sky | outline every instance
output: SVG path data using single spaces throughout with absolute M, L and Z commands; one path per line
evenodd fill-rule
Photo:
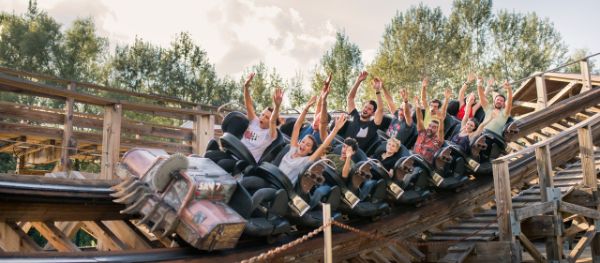
M 452 0 L 426 0 L 422 1 L 404 0 L 378 0 L 374 1 L 342 0 L 319 1 L 279 0 L 252 1 L 246 0 L 158 1 L 124 0 L 38 0 L 38 7 L 47 12 L 64 27 L 68 27 L 77 18 L 90 17 L 94 19 L 99 34 L 108 38 L 112 44 L 132 44 L 136 37 L 166 47 L 179 32 L 189 32 L 196 43 L 204 49 L 221 77 L 229 75 L 237 79 L 246 68 L 263 61 L 270 67 L 275 67 L 284 78 L 290 78 L 301 72 L 306 84 L 321 56 L 334 44 L 336 31 L 342 30 L 361 48 L 364 63 L 369 64 L 375 56 L 385 27 L 395 14 L 420 3 L 432 7 L 440 7 L 447 16 L 451 11 Z M 494 2 L 494 11 L 505 9 L 524 13 L 535 12 L 540 16 L 549 18 L 561 34 L 570 51 L 579 48 L 587 48 L 591 54 L 600 52 L 600 35 L 596 29 L 599 23 L 594 20 L 594 13 L 600 10 L 600 1 L 587 0 L 577 1 L 537 0 L 503 0 Z M 26 9 L 28 0 L 0 0 L 0 11 L 22 14 Z

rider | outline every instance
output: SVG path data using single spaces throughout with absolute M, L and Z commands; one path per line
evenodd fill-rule
M 471 93 L 467 99 L 466 106 L 466 110 L 463 116 L 461 124 L 461 128 L 460 132 L 452 137 L 450 141 L 458 145 L 465 153 L 469 153 L 470 147 L 471 142 L 481 134 L 483 130 L 489 122 L 496 118 L 492 112 L 492 118 L 488 118 L 482 123 L 478 127 L 478 122 L 475 118 L 471 117 L 471 111 L 474 107 L 475 102 L 475 95 Z
M 249 89 L 250 83 L 256 73 L 250 73 L 243 87 L 244 99 L 247 112 L 247 116 L 250 121 L 249 125 L 243 136 L 241 141 L 251 153 L 256 161 L 258 162 L 263 153 L 266 149 L 277 136 L 277 125 L 281 101 L 277 101 L 275 98 L 278 96 L 282 96 L 283 94 L 279 88 L 276 89 L 274 99 L 274 107 L 269 107 L 263 110 L 259 118 L 256 115 Z
M 358 77 L 354 85 L 347 96 L 347 111 L 350 116 L 348 126 L 343 137 L 351 137 L 356 139 L 359 145 L 359 148 L 366 152 L 369 148 L 371 146 L 377 143 L 378 139 L 377 130 L 383 119 L 383 111 L 381 107 L 377 108 L 377 104 L 382 105 L 381 89 L 382 85 L 382 81 L 377 78 L 374 79 L 373 86 L 376 92 L 377 102 L 370 100 L 364 104 L 361 114 L 357 111 L 354 100 L 359 86 L 366 78 L 368 74 L 366 71 L 362 71 Z
M 504 126 L 511 114 L 513 97 L 512 89 L 510 83 L 507 81 L 504 82 L 503 87 L 506 90 L 508 98 L 501 94 L 496 94 L 493 99 L 493 105 L 490 105 L 485 95 L 485 92 L 483 88 L 483 79 L 479 76 L 477 84 L 477 88 L 480 102 L 485 111 L 485 118 L 484 123 L 490 119 L 485 129 L 486 131 L 491 132 L 501 137 L 503 132 Z M 492 119 L 493 115 L 496 117 Z
M 413 124 L 413 120 L 411 110 L 411 106 L 408 102 L 408 98 L 407 94 L 406 89 L 401 89 L 400 92 L 401 99 L 402 101 L 401 108 L 398 108 L 394 102 L 391 95 L 387 89 L 382 85 L 382 89 L 389 108 L 390 112 L 393 113 L 393 118 L 390 124 L 386 133 L 390 138 L 395 138 L 399 139 L 401 143 L 408 143 L 408 140 L 415 130 L 415 126 Z
M 450 90 L 446 88 L 445 95 L 445 99 L 441 111 L 437 111 L 434 116 L 438 116 L 436 118 L 432 119 L 426 129 L 420 108 L 416 110 L 418 136 L 413 151 L 423 157 L 428 162 L 432 164 L 435 153 L 440 149 L 444 142 L 444 124 L 443 119 L 445 118 L 448 101 L 451 94 Z M 418 105 L 418 98 L 415 97 L 415 105 Z

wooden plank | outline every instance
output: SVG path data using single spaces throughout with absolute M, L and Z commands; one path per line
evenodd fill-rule
M 580 206 L 563 201 L 560 201 L 559 208 L 560 211 L 569 213 L 573 214 L 577 214 L 590 218 L 598 220 L 600 220 L 600 211 Z
M 546 258 L 540 253 L 532 242 L 522 233 L 520 233 L 518 237 L 521 242 L 523 246 L 527 251 L 534 259 L 536 262 L 540 262 L 541 263 L 546 262 Z
M 545 80 L 543 76 L 536 76 L 535 79 L 537 98 L 537 105 L 536 109 L 538 110 L 543 109 L 548 106 L 547 105 L 548 99 L 546 85 Z
M 41 249 L 16 223 L 12 222 L 6 222 L 0 221 L 0 250 L 6 252 L 31 252 L 40 251 Z
M 556 208 L 555 202 L 551 201 L 547 201 L 542 203 L 531 205 L 518 209 L 514 209 L 515 216 L 518 221 L 519 221 L 538 215 L 540 215 L 554 211 Z
M 581 92 L 589 91 L 592 87 L 591 78 L 588 60 L 581 60 L 580 63 L 581 74 L 582 86 Z
M 536 148 L 535 151 L 536 161 L 539 180 L 540 193 L 542 202 L 553 202 L 553 198 L 548 195 L 553 195 L 553 179 L 552 162 L 550 150 L 550 145 L 546 144 Z M 560 238 L 560 231 L 555 231 L 555 236 L 546 238 L 546 253 L 548 260 L 560 260 L 562 257 L 562 242 Z M 552 209 L 551 213 L 557 229 L 560 227 L 558 222 L 563 223 L 554 209 Z
M 578 258 L 580 257 L 584 250 L 592 241 L 592 240 L 596 234 L 595 227 L 594 225 L 591 225 L 587 230 L 586 232 L 581 238 L 576 245 L 569 254 L 566 261 L 570 262 L 575 263 Z
M 510 179 L 508 161 L 502 162 L 493 162 L 493 171 L 494 187 L 496 199 L 497 213 L 499 232 L 499 237 L 500 241 L 515 241 L 512 232 L 511 221 L 512 205 Z
M 77 252 L 81 250 L 69 240 L 69 238 L 54 225 L 53 222 L 32 222 L 33 227 L 40 232 L 40 233 L 48 242 L 50 244 L 60 252 Z
M 511 242 L 476 242 L 475 245 L 474 252 L 464 261 L 469 263 L 492 262 L 511 262 L 512 253 L 511 250 Z
M 529 108 L 536 109 L 538 108 L 538 104 L 536 103 L 524 101 L 514 101 L 513 104 L 515 106 L 520 106 Z
M 439 262 L 448 262 L 448 263 L 452 262 L 461 263 L 465 261 L 465 260 L 469 255 L 474 250 L 475 244 L 458 244 L 453 246 L 452 246 L 447 250 L 451 253 L 446 254 Z
M 101 168 L 100 179 L 111 179 L 116 178 L 115 169 L 119 160 L 121 129 L 121 123 L 122 109 L 120 104 L 109 105 L 104 107 L 104 122 L 102 146 Z

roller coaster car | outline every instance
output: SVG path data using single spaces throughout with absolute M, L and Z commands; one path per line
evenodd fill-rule
M 174 233 L 194 247 L 204 250 L 213 250 L 233 248 L 244 230 L 246 220 L 232 209 L 226 205 L 236 188 L 235 180 L 225 171 L 209 159 L 196 157 L 185 157 L 179 154 L 168 156 L 165 151 L 135 148 L 125 154 L 119 166 L 119 174 L 129 177 L 120 184 L 113 187 L 116 192 L 111 195 L 118 198 L 113 202 L 125 204 L 126 208 L 120 213 L 129 214 L 141 214 L 142 218 L 137 224 L 146 224 L 155 235 L 162 237 L 170 237 Z
M 319 160 L 306 164 L 302 169 L 295 184 L 277 167 L 283 157 L 289 150 L 289 146 L 286 146 L 275 160 L 273 164 L 267 162 L 263 163 L 254 171 L 252 175 L 262 178 L 272 188 L 285 190 L 288 195 L 289 212 L 287 216 L 293 223 L 304 226 L 317 227 L 321 225 L 323 221 L 321 208 L 319 209 L 321 203 L 330 203 L 332 211 L 336 210 L 340 202 L 340 188 L 333 184 L 328 184 L 323 176 L 323 172 L 328 165 L 327 160 Z M 340 213 L 335 212 L 331 215 L 335 218 L 341 217 Z
M 396 162 L 391 179 L 395 183 L 402 188 L 403 192 L 400 198 L 396 199 L 396 202 L 406 204 L 413 204 L 418 206 L 421 202 L 429 197 L 431 193 L 428 189 L 428 185 L 427 181 L 419 180 L 419 176 L 426 176 L 421 174 L 422 169 L 416 169 L 415 162 L 416 158 L 421 158 L 417 155 L 414 156 L 410 155 L 401 158 Z
M 490 131 L 486 130 L 471 143 L 471 154 L 474 160 L 478 161 L 480 163 L 488 162 L 498 157 L 511 151 L 510 146 L 506 143 L 511 141 L 514 136 L 519 133 L 518 125 L 511 116 L 509 118 L 503 129 L 502 136 Z
M 466 163 L 469 157 L 463 152 L 459 146 L 448 142 L 445 142 L 442 148 L 434 155 L 433 171 L 431 178 L 436 187 L 442 189 L 456 189 L 466 183 L 469 178 L 466 172 L 467 171 L 467 167 Z
M 232 174 L 237 175 L 241 173 L 245 173 L 255 168 L 259 164 L 263 162 L 268 162 L 274 160 L 277 155 L 285 145 L 281 131 L 277 130 L 277 137 L 266 149 L 257 163 L 251 153 L 241 141 L 241 140 L 232 134 L 226 132 L 220 139 L 222 148 L 226 154 L 235 160 L 235 165 L 232 171 Z

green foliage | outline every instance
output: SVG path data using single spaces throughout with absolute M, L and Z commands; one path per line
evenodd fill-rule
M 10 171 L 15 171 L 16 169 L 16 162 L 12 155 L 11 155 L 7 153 L 0 153 L 0 173 L 7 173 Z
M 331 49 L 326 52 L 321 59 L 320 63 L 315 70 L 315 74 L 312 80 L 312 89 L 317 95 L 322 88 L 323 82 L 329 73 L 332 73 L 331 90 L 328 100 L 328 107 L 331 109 L 346 109 L 346 97 L 357 76 L 363 67 L 361 56 L 361 52 L 358 46 L 350 41 L 348 36 L 343 32 L 336 32 L 336 41 Z
M 289 108 L 299 109 L 303 107 L 310 98 L 310 94 L 303 89 L 303 75 L 298 71 L 295 76 L 288 82 L 286 93 L 289 100 Z
M 421 4 L 395 16 L 386 28 L 377 55 L 368 69 L 371 74 L 382 78 L 390 90 L 395 94 L 401 87 L 405 87 L 414 93 L 420 87 L 419 82 L 425 76 L 430 77 L 430 86 L 458 88 L 469 72 L 493 76 L 499 80 L 507 79 L 516 80 L 526 76 L 535 71 L 545 70 L 562 61 L 566 49 L 559 34 L 548 19 L 541 19 L 535 13 L 525 14 L 503 11 L 492 13 L 492 2 L 488 0 L 455 0 L 451 13 L 446 19 L 439 8 L 431 8 Z M 431 96 L 441 92 L 441 88 L 427 90 Z
M 250 85 L 250 91 L 254 104 L 256 112 L 259 113 L 266 107 L 272 106 L 272 93 L 276 87 L 286 88 L 283 80 L 275 68 L 268 68 L 262 61 L 260 63 L 252 66 L 244 71 L 244 73 L 240 79 L 239 84 L 240 90 L 249 74 L 254 71 L 255 75 Z M 240 100 L 243 106 L 243 98 L 240 94 Z

